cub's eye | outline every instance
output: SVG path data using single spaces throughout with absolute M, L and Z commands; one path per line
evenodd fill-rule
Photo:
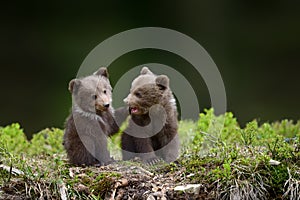
M 102 92 L 105 94 L 108 92 L 105 90 Z
M 92 95 L 92 99 L 95 100 L 97 99 L 97 95 Z
M 136 97 L 141 98 L 142 96 L 140 92 L 136 92 L 134 93 Z

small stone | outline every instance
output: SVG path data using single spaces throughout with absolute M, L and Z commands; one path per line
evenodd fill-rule
M 182 191 L 188 193 L 199 194 L 200 190 L 201 184 L 189 184 L 181 186 L 176 186 L 174 189 L 174 191 Z
M 127 186 L 128 184 L 128 180 L 124 178 L 122 178 L 121 181 L 121 186 Z
M 270 158 L 269 164 L 272 165 L 279 165 L 281 162 L 271 159 Z

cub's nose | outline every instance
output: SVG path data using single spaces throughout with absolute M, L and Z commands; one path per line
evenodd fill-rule
M 111 105 L 109 103 L 105 103 L 103 106 L 107 108 Z

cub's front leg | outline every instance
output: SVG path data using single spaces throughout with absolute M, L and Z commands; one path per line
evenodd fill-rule
M 148 164 L 152 165 L 160 161 L 161 159 L 157 157 L 153 148 L 151 138 L 135 138 L 134 142 L 137 150 L 137 153 L 141 154 L 139 155 L 138 155 L 143 161 L 144 162 Z

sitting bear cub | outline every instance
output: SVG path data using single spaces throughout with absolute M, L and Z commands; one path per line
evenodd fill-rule
M 128 160 L 136 157 L 140 157 L 145 162 L 152 165 L 162 159 L 167 162 L 171 162 L 177 159 L 179 152 L 179 142 L 177 130 L 178 127 L 176 103 L 169 85 L 169 78 L 164 75 L 154 75 L 147 67 L 143 67 L 139 75 L 132 83 L 129 95 L 123 101 L 128 105 L 130 117 L 128 128 L 123 132 L 121 140 L 123 160 Z
M 93 75 L 78 79 L 71 80 L 69 84 L 69 89 L 72 94 L 72 112 L 66 122 L 63 143 L 65 149 L 70 163 L 77 165 L 104 165 L 113 161 L 107 148 L 107 136 L 110 136 L 118 131 L 118 127 L 115 122 L 113 116 L 114 110 L 111 105 L 112 99 L 112 89 L 108 77 L 108 73 L 106 68 L 102 67 L 96 72 Z

